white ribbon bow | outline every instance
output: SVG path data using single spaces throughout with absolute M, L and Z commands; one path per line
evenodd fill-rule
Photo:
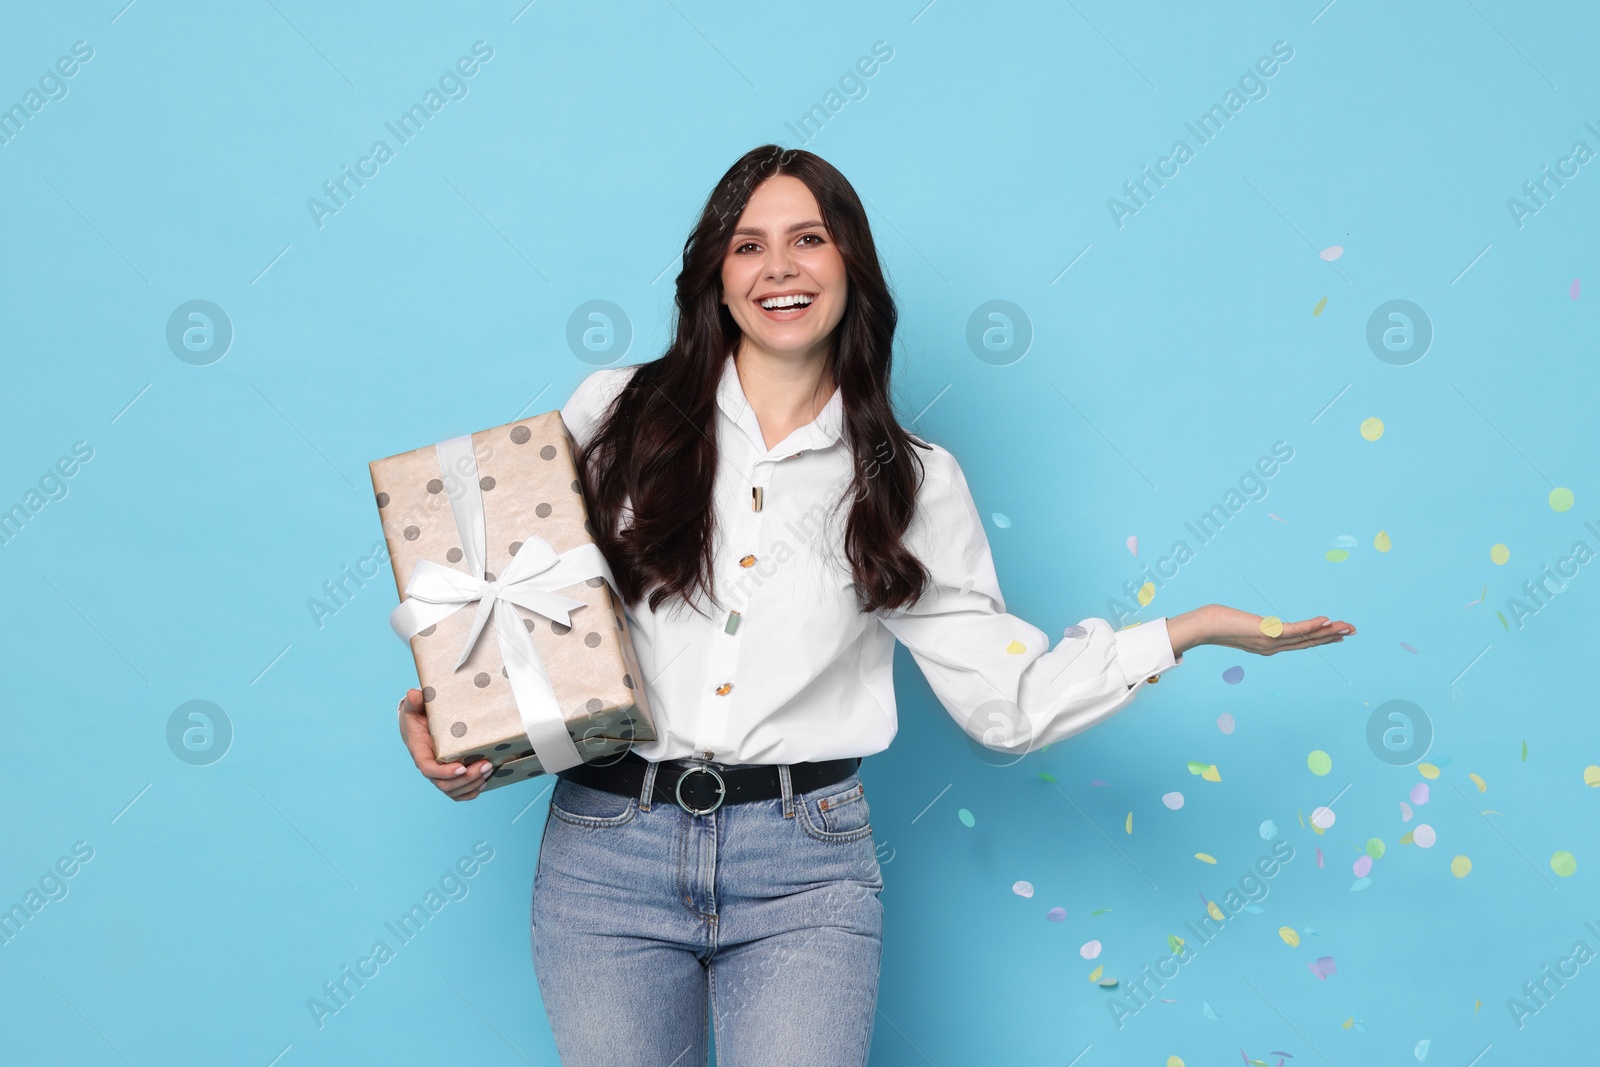
M 504 572 L 492 581 L 484 579 L 486 534 L 483 501 L 470 434 L 441 442 L 435 445 L 442 473 L 460 472 L 466 488 L 450 498 L 463 555 L 464 572 L 427 560 L 418 561 L 406 586 L 406 597 L 389 616 L 392 628 L 403 641 L 472 603 L 476 613 L 466 642 L 454 667 L 458 671 L 470 656 L 484 628 L 491 619 L 525 733 L 544 771 L 551 774 L 585 762 L 573 741 L 536 648 L 520 617 L 509 605 L 518 605 L 554 622 L 570 626 L 570 613 L 586 603 L 553 592 L 601 576 L 615 589 L 613 574 L 596 544 L 583 544 L 558 555 L 547 541 L 535 534 L 526 537 Z

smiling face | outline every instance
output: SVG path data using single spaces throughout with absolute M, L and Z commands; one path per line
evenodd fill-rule
M 826 357 L 835 328 L 843 317 L 848 290 L 846 265 L 825 226 L 816 199 L 804 182 L 790 175 L 778 175 L 764 181 L 753 192 L 725 249 L 721 275 L 723 300 L 743 334 L 741 349 L 754 345 L 773 355 Z

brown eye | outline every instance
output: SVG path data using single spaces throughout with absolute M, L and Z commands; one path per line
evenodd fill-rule
M 799 239 L 802 241 L 814 238 L 819 244 L 824 243 L 824 239 L 820 235 L 814 234 L 805 234 Z

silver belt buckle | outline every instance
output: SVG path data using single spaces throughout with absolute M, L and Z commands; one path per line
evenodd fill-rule
M 675 784 L 675 799 L 682 809 L 694 815 L 706 815 L 720 807 L 726 795 L 726 786 L 723 778 L 714 768 L 704 765 L 687 767 L 679 775 Z M 719 792 L 717 799 L 710 807 L 702 810 L 696 809 L 686 804 L 682 796 L 682 785 L 687 776 L 694 773 L 708 773 L 716 780 Z

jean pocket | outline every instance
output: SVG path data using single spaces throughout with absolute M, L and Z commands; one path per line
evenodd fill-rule
M 579 784 L 558 776 L 550 801 L 550 813 L 564 821 L 575 825 L 594 828 L 613 827 L 625 824 L 634 817 L 638 809 L 637 797 L 620 795 Z
M 871 835 L 870 811 L 862 782 L 856 774 L 843 781 L 808 793 L 797 794 L 795 798 L 806 832 L 815 838 L 831 841 L 856 841 Z

